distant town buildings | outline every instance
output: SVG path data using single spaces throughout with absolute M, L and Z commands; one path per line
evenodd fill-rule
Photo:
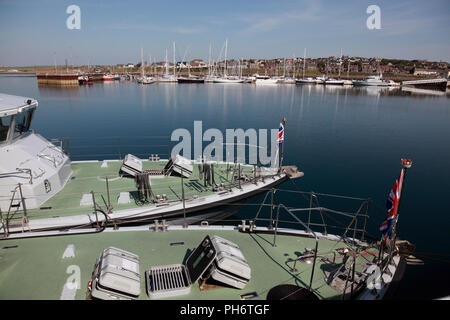
M 230 70 L 229 74 L 244 72 L 247 74 L 252 73 L 264 73 L 268 75 L 281 75 L 287 72 L 291 74 L 295 70 L 296 74 L 303 72 L 311 74 L 340 74 L 344 76 L 348 73 L 353 75 L 358 74 L 364 75 L 381 73 L 390 75 L 424 77 L 422 78 L 442 77 L 449 78 L 450 74 L 450 63 L 442 61 L 436 62 L 424 60 L 389 59 L 376 57 L 369 58 L 365 57 L 347 56 L 338 57 L 334 56 L 329 57 L 311 58 L 304 59 L 300 57 L 265 59 L 228 59 L 226 63 L 222 60 L 209 62 L 202 59 L 195 59 L 188 61 L 179 61 L 175 63 L 178 70 L 185 70 L 189 67 L 195 72 L 209 70 L 221 73 L 225 66 Z M 128 72 L 137 72 L 141 66 L 141 62 L 133 63 L 129 62 L 125 64 L 118 64 L 114 66 L 100 65 L 78 66 L 79 70 L 98 73 L 121 69 Z M 152 62 L 144 61 L 144 68 L 150 68 L 155 72 L 160 72 L 166 68 L 173 69 L 173 63 L 164 61 Z M 0 72 L 23 72 L 22 68 L 19 70 L 12 67 L 5 67 Z M 71 71 L 73 71 L 75 66 L 71 66 Z
M 242 59 L 244 60 L 228 59 L 226 65 L 228 70 L 250 70 L 250 72 L 264 72 L 272 74 L 281 73 L 285 70 L 289 71 L 295 70 L 300 73 L 304 68 L 306 72 L 342 74 L 350 73 L 371 74 L 381 73 L 386 74 L 414 75 L 420 77 L 444 76 L 447 77 L 450 70 L 450 65 L 446 62 L 429 62 L 425 60 L 409 60 L 387 59 L 376 57 L 370 58 L 344 56 L 340 57 L 331 56 L 329 57 L 303 59 L 298 57 L 290 58 L 260 59 Z M 190 61 L 180 61 L 176 63 L 177 69 L 185 69 L 189 67 L 192 69 L 205 69 L 209 67 L 213 67 L 217 70 L 223 70 L 226 61 L 212 62 L 208 66 L 208 62 L 201 59 L 194 59 Z M 161 68 L 165 68 L 166 61 L 151 63 L 151 67 Z M 131 68 L 131 66 L 140 67 L 140 63 L 133 65 L 130 63 L 124 66 Z M 173 69 L 173 64 L 168 61 L 168 67 Z M 144 62 L 145 67 L 150 65 Z

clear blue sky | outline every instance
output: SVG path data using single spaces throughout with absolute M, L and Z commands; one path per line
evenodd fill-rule
M 338 56 L 342 47 L 343 55 L 374 57 L 439 60 L 450 62 L 450 4 L 448 0 L 406 1 L 357 0 L 353 1 L 282 1 L 249 0 L 243 1 L 197 1 L 193 0 L 147 1 L 34 1 L 0 0 L 0 65 L 53 65 L 55 55 L 58 64 L 64 64 L 72 51 L 74 64 L 113 64 L 140 61 L 140 46 L 144 47 L 144 60 L 150 55 L 158 60 L 164 60 L 166 47 L 172 60 L 172 41 L 177 43 L 177 60 L 181 59 L 189 46 L 189 58 L 208 58 L 209 43 L 213 48 L 213 59 L 217 59 L 226 38 L 229 38 L 229 57 L 242 58 L 265 58 L 302 56 L 305 46 L 309 57 Z M 70 30 L 66 28 L 67 8 L 71 3 L 81 7 L 81 30 Z M 370 30 L 366 27 L 367 7 L 374 4 L 381 8 L 381 30 Z

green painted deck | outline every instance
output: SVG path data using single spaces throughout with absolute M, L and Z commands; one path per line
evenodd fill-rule
M 211 299 L 240 299 L 240 294 L 256 291 L 259 299 L 265 299 L 270 289 L 278 284 L 293 284 L 308 287 L 312 265 L 297 263 L 298 272 L 292 272 L 290 259 L 294 259 L 308 248 L 314 248 L 314 240 L 306 237 L 277 235 L 276 247 L 272 247 L 273 235 L 256 233 L 242 233 L 236 230 L 195 230 L 191 228 L 165 232 L 141 231 L 126 231 L 121 230 L 94 234 L 14 240 L 4 240 L 0 242 L 0 299 L 60 299 L 63 287 L 73 271 L 70 266 L 80 267 L 81 283 L 75 299 L 85 299 L 88 285 L 96 260 L 105 248 L 112 246 L 132 252 L 140 256 L 141 293 L 138 299 L 149 299 L 146 292 L 144 273 L 149 267 L 153 266 L 182 263 L 189 249 L 197 247 L 205 235 L 218 235 L 239 245 L 252 270 L 251 279 L 244 289 L 222 288 L 200 291 L 198 282 L 192 285 L 190 294 L 177 298 L 198 300 Z M 341 299 L 342 295 L 324 282 L 324 272 L 329 262 L 321 261 L 318 257 L 313 284 L 314 293 L 322 299 Z M 346 247 L 342 242 L 320 239 L 318 251 L 323 252 Z M 75 257 L 61 259 L 65 250 L 69 244 L 75 245 Z M 170 242 L 184 241 L 184 245 L 170 246 Z M 358 259 L 372 260 L 373 256 L 369 255 Z
M 134 179 L 118 177 L 121 161 L 109 161 L 107 168 L 101 168 L 102 161 L 97 162 L 77 162 L 71 164 L 73 173 L 63 189 L 36 209 L 27 210 L 28 218 L 33 219 L 60 217 L 87 214 L 93 212 L 93 206 L 80 206 L 80 201 L 83 195 L 94 191 L 96 203 L 105 209 L 108 199 L 105 177 L 108 177 L 111 203 L 114 211 L 140 207 L 154 207 L 151 203 L 141 204 L 137 198 L 137 190 Z M 182 197 L 181 177 L 151 177 L 151 183 L 154 194 L 167 195 L 169 202 L 178 202 Z M 199 178 L 199 172 L 198 165 L 194 164 L 194 169 L 190 179 L 183 179 L 185 196 L 186 200 L 195 196 L 201 197 L 213 194 L 212 187 L 204 187 L 203 183 Z M 223 183 L 229 187 L 232 173 L 227 174 L 227 164 L 215 164 L 215 180 L 217 184 Z M 143 169 L 163 169 L 167 161 L 143 161 Z M 127 204 L 118 204 L 117 200 L 121 192 L 129 192 L 131 202 Z M 20 222 L 23 216 L 21 211 L 12 215 L 11 221 Z M 241 172 L 251 175 L 252 168 L 241 166 Z M 51 207 L 51 209 L 41 209 L 39 208 Z

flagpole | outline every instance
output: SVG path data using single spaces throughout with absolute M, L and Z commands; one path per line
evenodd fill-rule
M 285 124 L 286 122 L 286 118 L 284 117 L 282 118 L 283 132 L 283 140 L 281 144 L 280 151 L 280 167 L 279 165 L 280 171 L 282 166 L 284 154 L 284 140 L 286 128 Z
M 411 168 L 412 164 L 412 160 L 405 159 L 401 159 L 402 164 L 402 168 L 401 175 L 399 183 L 399 197 L 398 201 L 397 206 L 395 209 L 395 214 L 394 212 L 395 219 L 392 228 L 391 236 L 389 245 L 390 249 L 389 256 L 389 261 L 391 258 L 395 247 L 395 243 L 397 235 L 397 230 L 399 215 L 398 216 L 398 211 L 401 201 L 402 197 L 402 193 L 407 169 Z
M 396 209 L 394 214 L 395 218 L 394 223 L 392 229 L 392 233 L 391 240 L 396 238 L 396 230 L 398 223 L 398 217 L 399 219 L 398 211 L 401 201 L 402 197 L 402 193 L 407 169 L 411 168 L 412 164 L 412 160 L 402 159 L 401 158 L 402 163 L 401 182 L 399 182 L 400 184 L 399 189 L 399 198 Z

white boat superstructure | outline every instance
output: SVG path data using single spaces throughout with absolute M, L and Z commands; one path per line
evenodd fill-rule
M 325 81 L 329 78 L 324 75 L 321 76 L 319 76 L 315 78 L 315 83 L 318 84 L 325 84 Z
M 329 85 L 343 85 L 345 81 L 336 79 L 330 78 L 326 80 L 325 80 L 324 84 Z
M 380 75 L 372 76 L 370 76 L 361 81 L 355 81 L 352 83 L 356 86 L 389 86 L 389 82 L 382 80 L 382 75 L 380 72 Z
M 260 85 L 273 85 L 277 84 L 279 79 L 275 78 L 272 78 L 266 75 L 265 76 L 261 76 L 257 74 L 256 73 L 254 83 Z
M 144 76 L 144 78 L 140 79 L 140 83 L 143 84 L 151 84 L 155 82 L 155 79 L 153 77 L 149 76 Z
M 171 75 L 164 75 L 160 77 L 156 80 L 159 82 L 164 82 L 173 83 L 177 82 L 177 78 L 175 76 Z
M 229 77 L 217 77 L 212 79 L 212 82 L 217 83 L 243 83 L 244 81 L 244 80 L 237 77 L 227 76 Z
M 256 79 L 255 84 L 258 85 L 274 85 L 278 84 L 278 79 L 273 79 L 270 78 L 266 79 Z
M 41 136 L 30 130 L 31 122 L 38 103 L 35 99 L 4 94 L 0 94 L 0 154 L 6 155 L 0 157 L 0 194 L 5 196 L 0 197 L 0 209 L 7 212 L 11 204 L 19 203 L 20 199 L 24 199 L 21 205 L 29 209 L 37 208 L 63 188 L 72 173 L 71 162 L 60 147 L 56 146 Z
M 285 78 L 283 78 L 279 80 L 279 83 L 286 84 L 295 84 L 296 82 L 297 81 L 293 78 L 287 77 Z
M 353 85 L 353 81 L 351 80 L 343 80 L 343 85 Z

